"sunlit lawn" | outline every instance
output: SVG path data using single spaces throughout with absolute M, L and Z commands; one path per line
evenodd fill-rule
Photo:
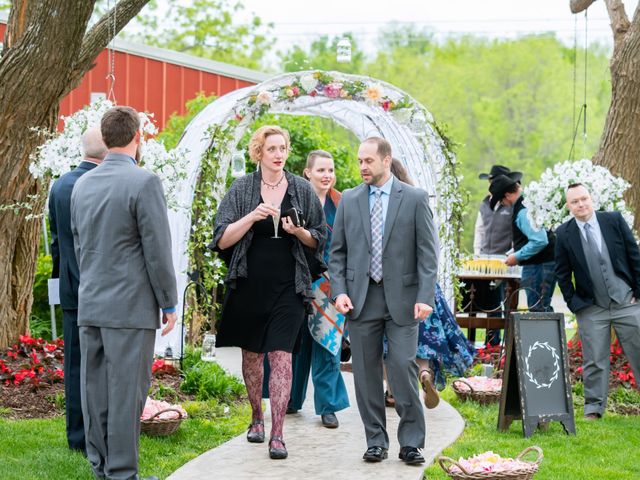
M 27 420 L 13 421 L 0 418 L 0 480 L 34 480 L 38 479 L 57 480 L 92 480 L 94 477 L 87 461 L 81 454 L 69 451 L 66 446 L 65 425 L 64 417 L 52 419 Z M 176 433 L 167 437 L 152 437 L 142 436 L 140 454 L 140 472 L 142 476 L 154 475 L 164 479 L 182 465 L 204 452 L 221 444 L 245 430 L 250 418 L 250 410 L 246 404 L 236 407 L 232 407 L 228 416 L 218 417 L 210 420 L 205 418 L 193 418 L 184 421 Z
M 538 431 L 528 439 L 523 438 L 522 423 L 518 421 L 514 422 L 508 432 L 497 432 L 498 405 L 483 407 L 474 402 L 460 402 L 448 386 L 442 396 L 460 412 L 466 423 L 464 433 L 453 445 L 444 451 L 443 455 L 456 459 L 491 450 L 503 456 L 514 457 L 530 445 L 536 445 L 542 448 L 544 455 L 536 480 L 640 480 L 640 418 L 633 416 L 626 417 L 608 413 L 599 422 L 588 422 L 582 419 L 582 410 L 579 406 L 575 411 L 577 435 L 573 436 L 566 435 L 559 422 L 552 422 L 548 431 L 544 432 Z M 426 479 L 444 479 L 448 477 L 435 462 L 425 472 Z M 535 459 L 535 454 L 531 453 L 525 459 L 531 460 Z M 428 432 L 428 436 L 435 436 L 439 432 Z

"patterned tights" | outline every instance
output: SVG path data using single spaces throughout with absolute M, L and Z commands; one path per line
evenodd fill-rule
M 277 436 L 282 437 L 283 433 L 283 426 L 287 405 L 289 400 L 292 381 L 292 354 L 284 351 L 276 351 L 267 353 L 271 370 L 269 381 L 269 389 L 272 417 L 272 424 L 271 437 Z M 263 378 L 264 374 L 263 353 L 256 353 L 242 349 L 242 371 L 252 410 L 252 421 L 263 420 L 263 415 L 261 402 Z

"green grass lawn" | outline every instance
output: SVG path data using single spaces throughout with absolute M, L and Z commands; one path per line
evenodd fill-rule
M 64 417 L 52 419 L 27 420 L 13 421 L 0 418 L 0 480 L 34 480 L 38 479 L 59 480 L 92 480 L 94 477 L 87 461 L 81 454 L 69 451 L 66 445 L 65 426 Z M 140 452 L 140 476 L 155 475 L 162 479 L 169 475 L 182 465 L 204 452 L 219 445 L 244 431 L 250 420 L 250 409 L 247 403 L 232 407 L 228 415 L 220 416 L 211 413 L 209 409 L 198 406 L 196 417 L 184 421 L 176 433 L 167 437 L 152 437 L 142 436 Z M 189 413 L 197 409 L 186 408 Z
M 515 457 L 528 446 L 535 445 L 541 447 L 545 456 L 535 480 L 635 480 L 640 478 L 640 417 L 631 416 L 627 417 L 608 413 L 599 422 L 588 422 L 582 419 L 582 407 L 577 407 L 575 412 L 577 436 L 567 436 L 559 422 L 552 422 L 548 431 L 537 431 L 528 439 L 523 438 L 521 422 L 515 421 L 508 432 L 497 432 L 498 405 L 483 407 L 474 402 L 460 402 L 449 386 L 442 394 L 443 398 L 453 405 L 462 415 L 466 423 L 464 432 L 455 443 L 444 451 L 443 455 L 456 459 L 491 450 L 505 457 Z M 425 470 L 425 479 L 444 479 L 449 478 L 436 462 Z M 427 438 L 437 436 L 438 432 L 427 432 Z M 533 460 L 536 454 L 530 453 L 525 459 Z

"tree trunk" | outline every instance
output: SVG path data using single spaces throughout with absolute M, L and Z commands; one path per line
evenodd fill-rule
M 40 214 L 43 209 L 48 185 L 36 181 L 29 172 L 30 157 L 44 140 L 44 136 L 33 129 L 55 131 L 60 99 L 80 82 L 84 73 L 93 66 L 94 59 L 105 47 L 113 34 L 118 32 L 150 0 L 120 0 L 117 4 L 116 29 L 103 19 L 87 33 L 87 24 L 93 11 L 95 0 L 51 0 L 35 2 L 27 0 L 13 0 L 0 65 L 0 349 L 17 339 L 18 335 L 27 332 L 32 300 L 32 289 L 38 250 L 41 222 L 27 218 L 29 214 Z M 9 205 L 18 205 L 10 210 Z M 29 203 L 30 209 L 23 207 Z
M 614 47 L 610 64 L 612 87 L 612 97 L 598 151 L 593 158 L 593 162 L 606 167 L 614 174 L 622 177 L 631 184 L 625 195 L 625 200 L 635 215 L 634 224 L 635 231 L 640 233 L 640 193 L 638 189 L 640 182 L 640 107 L 640 5 L 636 6 L 632 22 L 628 19 L 623 0 L 604 0 L 609 15 L 614 42 Z M 578 13 L 588 8 L 596 0 L 569 0 L 572 13 Z
M 611 63 L 612 97 L 599 149 L 592 161 L 610 169 L 614 174 L 622 177 L 632 184 L 626 193 L 625 199 L 635 215 L 634 227 L 636 232 L 640 232 L 640 192 L 638 188 L 640 184 L 640 103 L 640 18 L 634 14 L 634 19 L 619 46 L 614 51 Z

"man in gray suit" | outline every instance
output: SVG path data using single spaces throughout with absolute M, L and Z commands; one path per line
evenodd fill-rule
M 149 389 L 156 329 L 160 327 L 160 309 L 163 310 L 164 335 L 172 329 L 176 320 L 177 294 L 166 205 L 160 178 L 137 165 L 136 161 L 140 140 L 138 112 L 129 107 L 115 107 L 106 112 L 101 121 L 102 136 L 109 153 L 100 166 L 87 173 L 77 181 L 71 197 L 71 223 L 80 274 L 78 301 L 78 324 L 80 332 L 81 364 L 81 393 L 85 427 L 87 456 L 97 478 L 138 480 L 138 449 L 140 418 Z
M 555 266 L 559 285 L 568 306 L 576 316 L 579 334 L 583 349 L 584 415 L 586 420 L 599 420 L 605 413 L 609 385 L 611 326 L 615 330 L 636 379 L 640 381 L 640 305 L 637 300 L 640 296 L 640 250 L 631 230 L 619 212 L 595 212 L 590 193 L 583 184 L 571 184 L 566 190 L 566 204 L 574 218 L 561 225 L 556 231 Z
M 363 184 L 344 192 L 335 219 L 329 267 L 333 297 L 338 311 L 348 315 L 357 403 L 364 426 L 368 448 L 363 457 L 367 461 L 378 462 L 388 457 L 389 440 L 386 427 L 382 365 L 383 334 L 388 340 L 387 369 L 399 416 L 398 439 L 401 447 L 399 458 L 409 464 L 423 463 L 424 459 L 418 449 L 424 447 L 425 435 L 424 415 L 418 392 L 418 368 L 415 361 L 419 322 L 431 313 L 434 302 L 438 254 L 435 228 L 426 192 L 403 183 L 391 176 L 392 151 L 389 142 L 379 137 L 365 139 L 358 149 L 358 158 Z

